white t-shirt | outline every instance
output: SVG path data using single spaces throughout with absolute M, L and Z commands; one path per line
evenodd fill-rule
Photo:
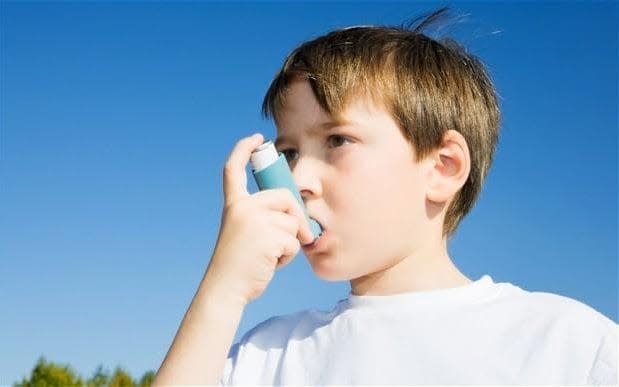
M 415 385 L 438 384 L 445 385 L 468 384 L 517 384 L 524 385 L 617 384 L 618 325 L 584 303 L 552 293 L 526 291 L 510 283 L 495 283 L 488 274 L 465 286 L 382 296 L 359 296 L 350 294 L 330 311 L 306 310 L 265 320 L 250 330 L 230 350 L 220 384 L 305 385 L 396 384 Z

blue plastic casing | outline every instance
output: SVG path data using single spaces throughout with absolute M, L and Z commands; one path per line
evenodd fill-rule
M 279 157 L 276 161 L 267 167 L 259 171 L 252 171 L 256 182 L 260 190 L 279 188 L 286 188 L 290 190 L 301 205 L 308 221 L 315 240 L 322 234 L 322 228 L 318 222 L 310 218 L 302 198 L 294 180 L 290 169 L 285 157 L 282 153 L 278 153 Z

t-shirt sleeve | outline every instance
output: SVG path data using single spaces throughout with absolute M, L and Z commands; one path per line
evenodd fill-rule
M 611 331 L 602 338 L 587 380 L 587 385 L 618 385 L 618 350 L 619 344 L 618 340 L 619 332 L 619 325 L 613 324 Z
M 224 368 L 223 373 L 218 385 L 221 386 L 227 386 L 231 385 L 231 378 L 232 372 L 236 363 L 237 356 L 239 347 L 241 342 L 236 342 L 231 348 L 227 357 Z

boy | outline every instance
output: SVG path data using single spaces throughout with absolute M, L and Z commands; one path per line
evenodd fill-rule
M 531 293 L 509 283 L 495 283 L 488 274 L 473 282 L 457 269 L 447 253 L 447 241 L 476 200 L 490 166 L 498 137 L 500 117 L 495 90 L 481 63 L 451 40 L 434 41 L 420 31 L 447 11 L 442 8 L 421 21 L 416 28 L 352 27 L 332 32 L 301 45 L 290 54 L 266 94 L 262 111 L 277 123 L 277 149 L 285 154 L 310 216 L 323 226 L 324 234 L 314 242 L 302 209 L 288 190 L 269 190 L 248 194 L 245 167 L 252 151 L 264 141 L 260 134 L 239 141 L 224 168 L 225 202 L 217 245 L 203 279 L 153 384 L 294 384 L 298 385 L 351 384 L 617 384 L 617 324 L 577 300 L 548 293 Z M 308 310 L 268 319 L 246 333 L 238 343 L 231 344 L 246 305 L 261 295 L 277 269 L 289 263 L 301 247 L 317 276 L 330 281 L 350 280 L 351 293 L 330 311 Z

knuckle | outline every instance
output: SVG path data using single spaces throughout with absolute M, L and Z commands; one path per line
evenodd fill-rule
M 286 253 L 284 245 L 280 243 L 273 247 L 272 251 L 273 253 L 273 257 L 278 258 L 282 257 Z
M 294 195 L 289 189 L 285 189 L 285 193 L 286 199 L 291 205 L 293 211 L 297 213 L 302 210 L 302 209 L 297 199 Z

